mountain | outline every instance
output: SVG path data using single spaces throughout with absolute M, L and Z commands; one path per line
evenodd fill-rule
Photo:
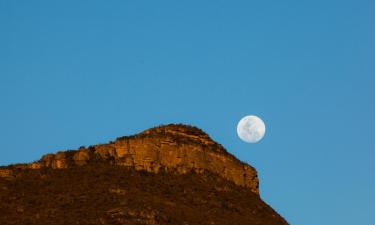
M 259 183 L 256 170 L 248 164 L 242 162 L 229 153 L 200 129 L 191 126 L 171 124 L 153 128 L 132 136 L 121 137 L 112 142 L 87 147 L 81 147 L 77 150 L 60 151 L 55 154 L 47 154 L 37 161 L 29 164 L 17 164 L 0 168 L 0 224 L 100 224 L 104 225 L 123 224 L 156 225 L 169 224 L 183 225 L 206 224 L 224 225 L 233 224 L 265 225 L 289 224 L 259 197 Z

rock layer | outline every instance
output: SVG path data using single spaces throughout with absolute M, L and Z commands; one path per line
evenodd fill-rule
M 0 177 L 7 179 L 10 179 L 14 177 L 13 175 L 13 171 L 9 169 L 1 169 L 0 167 Z
M 135 168 L 137 170 L 145 170 L 151 172 L 158 173 L 161 168 L 179 173 L 184 174 L 193 170 L 198 173 L 206 171 L 216 174 L 240 186 L 248 187 L 254 193 L 259 194 L 257 172 L 253 167 L 240 161 L 230 154 L 219 144 L 214 141 L 205 133 L 201 130 L 195 127 L 184 125 L 175 125 L 171 124 L 150 129 L 136 135 L 123 137 L 119 138 L 112 142 L 88 147 L 81 147 L 80 149 L 71 151 L 61 151 L 54 154 L 49 154 L 42 157 L 39 161 L 18 167 L 25 167 L 34 169 L 47 168 L 61 169 L 85 165 L 92 162 L 105 161 L 112 164 Z M 4 172 L 0 171 L 0 176 Z

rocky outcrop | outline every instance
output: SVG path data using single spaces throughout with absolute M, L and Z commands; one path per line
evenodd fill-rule
M 14 177 L 13 172 L 11 169 L 0 168 L 0 178 L 11 179 Z
M 262 200 L 259 194 L 257 173 L 255 169 L 237 159 L 200 129 L 184 125 L 167 125 L 150 129 L 133 136 L 122 137 L 108 143 L 45 155 L 38 161 L 28 164 L 18 164 L 0 167 L 0 225 L 27 224 L 65 224 L 148 225 L 179 225 L 183 224 L 222 225 L 232 224 L 251 225 L 265 224 L 270 225 L 278 225 L 289 224 L 280 215 Z
M 201 130 L 195 127 L 183 125 L 167 125 L 150 129 L 133 136 L 121 137 L 114 141 L 107 144 L 101 144 L 93 146 L 87 148 L 83 147 L 77 150 L 71 151 L 61 151 L 54 154 L 49 154 L 44 156 L 38 161 L 27 165 L 28 168 L 37 169 L 45 167 L 60 169 L 68 168 L 74 166 L 81 166 L 93 162 L 107 162 L 112 164 L 135 168 L 137 170 L 145 170 L 151 172 L 158 173 L 161 168 L 171 171 L 175 171 L 179 173 L 184 174 L 193 170 L 198 173 L 209 171 L 233 182 L 238 185 L 248 187 L 253 193 L 259 194 L 257 173 L 254 168 L 240 161 L 230 154 L 219 144 L 214 141 L 205 133 Z

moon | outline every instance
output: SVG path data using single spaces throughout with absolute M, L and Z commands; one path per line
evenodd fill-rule
M 264 137 L 266 129 L 265 126 L 264 122 L 258 117 L 254 115 L 249 115 L 244 117 L 243 117 L 239 122 L 237 126 L 237 133 L 240 139 L 248 143 L 254 143 L 258 142 Z

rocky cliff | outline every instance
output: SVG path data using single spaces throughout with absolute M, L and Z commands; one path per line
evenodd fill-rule
M 61 151 L 54 154 L 49 154 L 42 157 L 39 161 L 26 165 L 19 165 L 20 168 L 24 167 L 35 169 L 46 167 L 57 169 L 62 169 L 74 166 L 80 166 L 85 165 L 91 162 L 105 161 L 115 165 L 119 165 L 127 167 L 131 167 L 137 170 L 143 170 L 156 173 L 162 168 L 183 174 L 193 170 L 198 173 L 208 171 L 221 176 L 226 179 L 231 181 L 238 185 L 247 187 L 253 192 L 258 194 L 258 179 L 256 170 L 247 164 L 243 163 L 230 154 L 219 144 L 214 141 L 205 133 L 201 130 L 195 127 L 184 125 L 172 125 L 161 126 L 147 130 L 139 134 L 132 136 L 121 137 L 114 141 L 107 144 L 100 144 L 86 148 L 82 146 L 79 150 L 67 151 Z M 7 171 L 0 172 L 0 176 L 7 176 Z
M 147 225 L 160 225 L 169 224 L 182 225 L 211 224 L 222 225 L 234 224 L 249 225 L 285 225 L 289 224 L 259 197 L 257 172 L 254 168 L 238 160 L 199 128 L 183 125 L 167 125 L 150 129 L 133 136 L 122 137 L 109 143 L 80 148 L 76 150 L 60 151 L 54 154 L 47 154 L 37 161 L 29 164 L 17 164 L 0 168 L 0 224 L 54 224 L 58 224 Z

